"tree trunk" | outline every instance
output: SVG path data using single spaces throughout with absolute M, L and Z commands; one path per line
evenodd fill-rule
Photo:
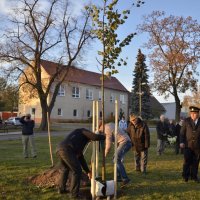
M 179 95 L 176 95 L 174 96 L 175 100 L 176 107 L 175 118 L 176 122 L 179 122 L 180 120 L 181 107 L 180 100 L 178 96 Z
M 41 102 L 42 116 L 41 123 L 39 129 L 43 131 L 46 130 L 47 130 L 47 113 L 48 111 L 47 104 L 44 100 L 40 100 Z

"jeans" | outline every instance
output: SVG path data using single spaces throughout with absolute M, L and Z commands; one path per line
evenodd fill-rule
M 123 181 L 128 180 L 129 180 L 128 176 L 127 176 L 125 168 L 122 161 L 124 156 L 125 156 L 125 155 L 130 149 L 132 145 L 130 141 L 127 141 L 127 142 L 120 144 L 119 145 L 117 149 L 117 168 L 118 178 L 121 178 Z
M 68 147 L 64 150 L 62 150 L 62 149 L 57 152 L 57 154 L 60 158 L 61 166 L 61 172 L 59 182 L 59 186 L 60 190 L 66 190 L 66 183 L 68 179 L 69 172 L 70 170 L 72 174 L 70 186 L 70 190 L 72 197 L 74 197 L 78 196 L 80 187 L 81 175 L 82 171 L 81 166 L 76 154 L 75 154 L 73 149 L 70 147 Z
M 35 145 L 34 139 L 34 135 L 22 135 L 23 152 L 23 154 L 25 158 L 28 157 L 28 142 L 30 145 L 32 157 L 38 156 L 37 155 Z

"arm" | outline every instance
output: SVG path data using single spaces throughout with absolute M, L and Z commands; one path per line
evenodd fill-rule
M 25 117 L 26 116 L 22 116 L 20 119 L 20 121 L 23 125 L 25 123 L 25 119 L 24 121 Z
M 131 124 L 129 122 L 129 125 L 127 129 L 126 130 L 126 131 L 128 134 L 130 138 L 131 127 Z
M 89 139 L 93 141 L 98 141 L 106 139 L 105 138 L 105 136 L 101 134 L 96 134 L 86 129 L 83 129 L 83 134 Z
M 185 121 L 184 121 L 180 131 L 180 148 L 184 148 L 185 147 L 186 137 L 186 126 Z
M 83 155 L 84 154 L 81 154 L 78 159 L 79 159 L 79 161 L 83 169 L 87 174 L 91 172 L 90 171 L 88 167 L 87 163 Z
M 119 128 L 122 128 L 121 119 L 119 122 Z

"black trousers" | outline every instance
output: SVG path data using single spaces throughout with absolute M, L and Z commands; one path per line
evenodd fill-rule
M 185 148 L 184 151 L 184 156 L 183 173 L 183 178 L 188 179 L 190 176 L 191 178 L 192 179 L 197 179 L 198 170 L 199 160 L 199 154 L 195 153 L 194 151 L 189 148 Z
M 81 166 L 76 154 L 75 154 L 73 149 L 70 147 L 68 147 L 64 150 L 62 149 L 57 152 L 58 157 L 59 156 L 61 164 L 61 173 L 59 181 L 59 187 L 61 190 L 65 190 L 66 188 L 66 183 L 68 179 L 69 171 L 71 171 L 72 177 L 71 176 L 70 190 L 72 197 L 75 197 L 79 194 L 81 175 L 82 171 Z

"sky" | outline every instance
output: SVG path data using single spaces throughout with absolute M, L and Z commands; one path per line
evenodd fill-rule
M 121 29 L 119 34 L 123 35 L 127 35 L 131 32 L 135 32 L 138 24 L 142 23 L 142 16 L 149 14 L 156 10 L 165 11 L 166 15 L 167 16 L 171 15 L 187 17 L 190 16 L 195 19 L 200 23 L 200 14 L 199 10 L 200 6 L 200 0 L 145 0 L 145 4 L 138 8 L 133 8 L 129 17 L 125 25 Z M 144 44 L 148 39 L 147 35 L 138 35 L 134 37 L 130 45 L 126 47 L 123 51 L 123 58 L 128 57 L 128 62 L 127 66 L 117 68 L 119 72 L 116 76 L 120 82 L 130 91 L 132 87 L 133 73 L 132 74 L 135 64 L 137 55 L 139 47 L 147 57 L 146 61 L 146 65 L 150 68 L 149 64 L 148 55 L 148 50 L 143 47 Z M 93 51 L 89 52 L 87 69 L 93 71 L 97 70 L 98 73 L 95 51 L 96 47 L 93 47 Z M 170 96 L 166 101 L 163 96 L 159 96 L 155 91 L 153 94 L 161 103 L 166 102 L 174 102 L 174 97 Z M 122 4 L 120 4 L 121 9 L 127 8 L 131 1 L 129 0 L 121 0 Z M 153 74 L 150 70 L 149 77 L 150 83 L 153 79 Z M 179 94 L 182 101 L 184 94 Z
M 124 25 L 119 29 L 118 35 L 126 37 L 125 36 L 133 32 L 136 32 L 136 26 L 142 23 L 142 16 L 150 14 L 156 10 L 165 11 L 166 15 L 167 16 L 171 15 L 187 17 L 190 16 L 195 19 L 200 23 L 200 14 L 199 10 L 200 6 L 200 0 L 144 0 L 145 4 L 138 8 L 137 7 L 133 7 L 130 14 L 128 19 Z M 132 86 L 133 75 L 133 71 L 139 47 L 147 57 L 146 64 L 150 69 L 148 57 L 149 50 L 144 48 L 143 45 L 148 39 L 147 35 L 138 35 L 134 37 L 130 45 L 124 48 L 122 55 L 123 58 L 128 57 L 127 65 L 116 69 L 120 72 L 114 76 L 130 91 Z M 98 68 L 98 64 L 96 60 L 97 56 L 97 51 L 102 49 L 97 41 L 90 46 L 84 59 L 85 64 L 84 67 L 85 69 L 90 71 L 99 72 Z M 74 13 L 79 14 L 81 8 L 88 0 L 73 0 L 74 8 Z M 9 0 L 0 0 L 0 13 L 8 14 L 9 6 Z M 119 9 L 125 9 L 130 7 L 132 0 L 119 0 Z M 154 95 L 161 103 L 166 102 L 174 102 L 173 96 L 166 100 L 162 96 L 158 96 L 157 93 L 153 93 Z M 93 3 L 97 4 L 101 4 L 102 0 L 90 0 Z M 150 70 L 149 78 L 150 83 L 153 79 L 153 74 Z M 181 101 L 183 97 L 183 94 L 179 94 Z M 198 68 L 200 72 L 200 67 L 198 67 Z

